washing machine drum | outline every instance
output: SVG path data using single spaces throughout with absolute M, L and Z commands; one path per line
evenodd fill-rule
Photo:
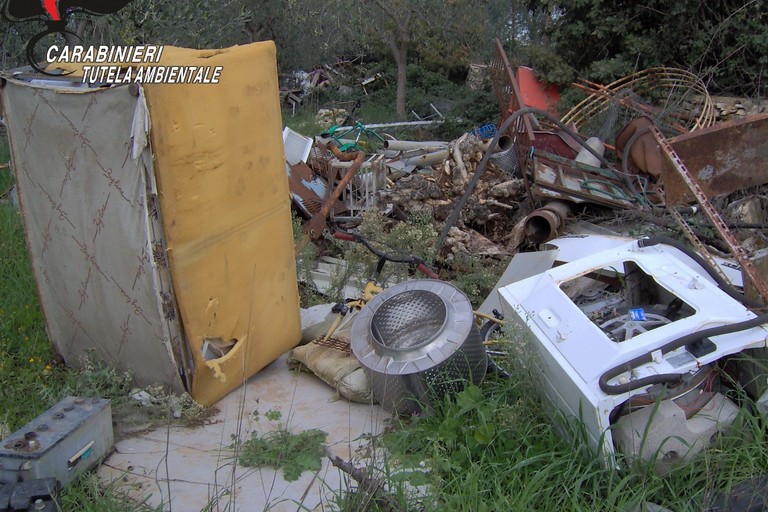
M 361 311 L 354 322 L 351 333 L 351 345 L 353 352 L 367 371 L 375 399 L 387 410 L 399 414 L 416 414 L 429 409 L 433 402 L 462 389 L 469 382 L 480 384 L 484 378 L 487 366 L 486 355 L 480 333 L 474 321 L 472 305 L 465 295 L 450 283 L 434 280 L 412 280 L 390 287 L 373 298 Z

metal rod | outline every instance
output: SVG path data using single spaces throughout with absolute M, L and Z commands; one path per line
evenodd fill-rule
M 768 287 L 758 275 L 747 255 L 728 227 L 695 180 L 691 175 L 682 161 L 658 128 L 654 126 L 652 131 L 661 148 L 670 160 L 675 170 L 689 188 L 704 212 L 709 218 L 715 228 L 728 245 L 741 267 L 743 273 L 750 279 L 763 300 L 768 301 Z

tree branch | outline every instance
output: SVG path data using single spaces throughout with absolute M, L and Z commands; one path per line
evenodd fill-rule
M 392 496 L 387 493 L 383 482 L 370 476 L 364 469 L 358 468 L 351 463 L 343 460 L 340 457 L 332 455 L 328 449 L 325 453 L 333 465 L 352 477 L 359 485 L 359 489 L 366 493 L 382 507 L 384 511 L 389 512 L 407 512 Z

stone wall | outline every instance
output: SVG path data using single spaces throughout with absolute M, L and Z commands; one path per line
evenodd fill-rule
M 724 121 L 737 118 L 741 118 L 752 115 L 768 112 L 768 99 L 756 99 L 720 96 L 711 96 L 712 100 L 715 106 L 717 121 Z

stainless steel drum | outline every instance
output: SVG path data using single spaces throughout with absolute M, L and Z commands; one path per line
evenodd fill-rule
M 471 303 L 463 293 L 451 284 L 435 280 L 414 280 L 395 285 L 374 297 L 359 313 L 352 326 L 351 345 L 353 352 L 367 371 L 375 398 L 386 410 L 400 414 L 415 414 L 429 408 L 431 401 L 461 390 L 467 382 L 480 383 L 485 375 L 487 365 L 485 352 L 479 331 L 474 321 Z

